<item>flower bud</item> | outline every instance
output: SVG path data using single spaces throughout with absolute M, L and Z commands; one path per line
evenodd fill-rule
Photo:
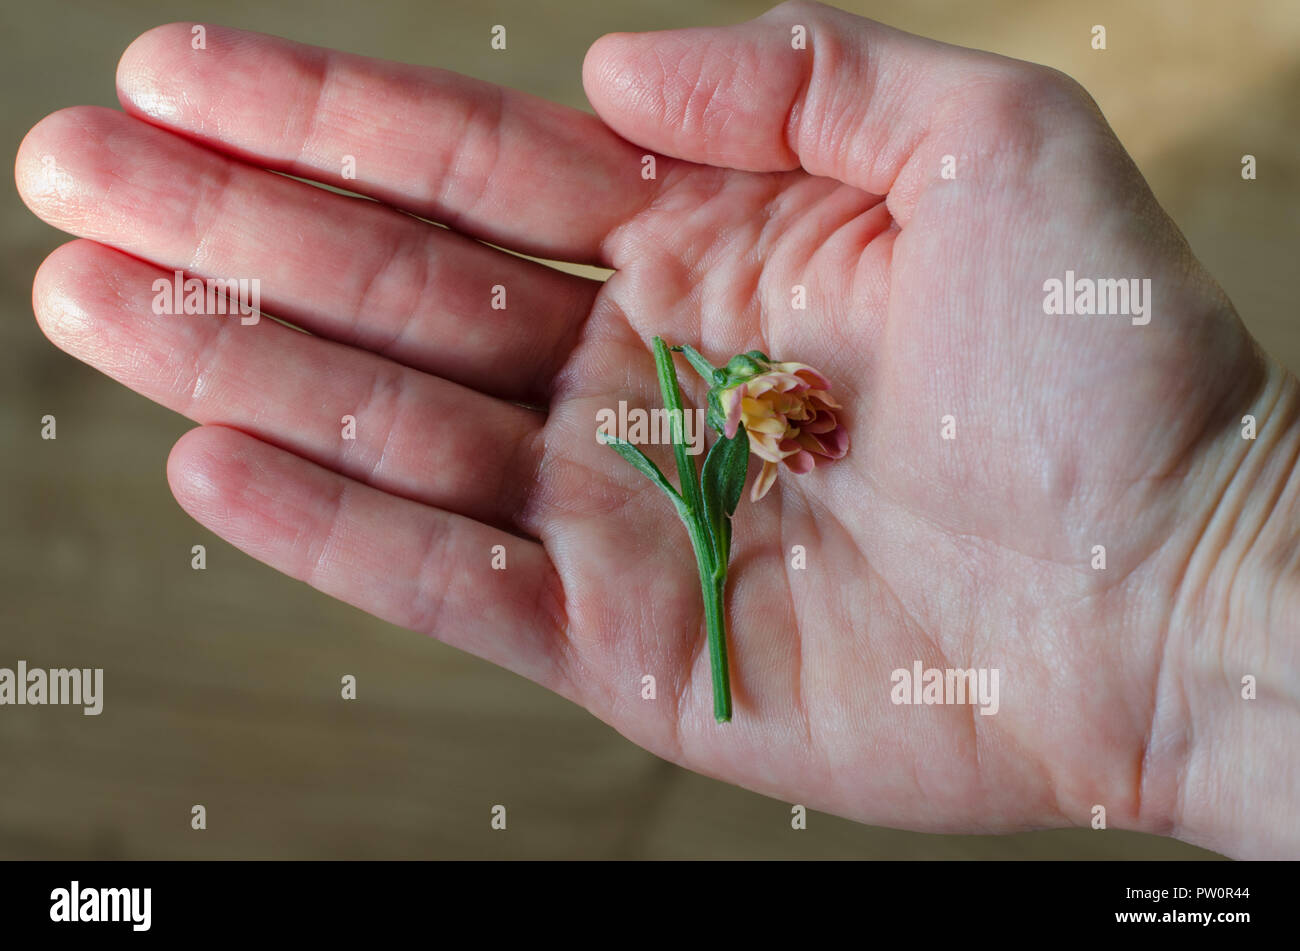
M 751 452 L 763 460 L 763 467 L 751 490 L 751 501 L 758 501 L 768 492 L 776 478 L 779 463 L 798 475 L 812 470 L 818 458 L 826 460 L 843 458 L 849 448 L 847 429 L 839 423 L 834 411 L 841 407 L 829 394 L 830 383 L 820 372 L 805 364 L 795 362 L 773 363 L 761 352 L 753 351 L 731 358 L 709 395 L 710 417 L 730 439 L 742 425 L 747 432 Z

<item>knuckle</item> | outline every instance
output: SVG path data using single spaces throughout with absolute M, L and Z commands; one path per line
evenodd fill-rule
M 995 153 L 1005 151 L 1033 155 L 1053 136 L 1076 133 L 1081 129 L 1104 123 L 1099 110 L 1079 83 L 1058 70 L 1026 63 L 1017 63 L 995 69 L 964 83 L 949 96 L 940 109 L 939 121 L 953 128 L 963 129 L 971 145 L 979 152 Z
M 1044 115 L 1050 113 L 1055 117 L 1086 116 L 1091 99 L 1079 83 L 1059 70 L 1032 64 L 1018 64 L 991 78 L 979 87 L 977 103 L 989 119 L 997 122 L 1005 132 L 1032 128 Z

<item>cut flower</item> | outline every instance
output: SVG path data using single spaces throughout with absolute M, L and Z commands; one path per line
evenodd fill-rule
M 731 439 L 742 426 L 748 434 L 750 451 L 764 464 L 750 491 L 751 501 L 758 501 L 770 490 L 781 464 L 798 475 L 813 470 L 819 457 L 826 460 L 841 459 L 848 451 L 849 437 L 834 411 L 841 408 L 830 394 L 830 382 L 819 372 L 806 364 L 794 362 L 774 363 L 758 351 L 731 360 L 722 381 L 710 392 L 711 405 L 716 397 L 717 410 L 723 421 L 723 433 Z
M 848 435 L 834 412 L 840 407 L 829 394 L 830 384 L 822 374 L 803 363 L 774 363 L 758 350 L 733 357 L 723 369 L 716 368 L 691 346 L 669 347 L 657 336 L 652 340 L 656 370 L 671 429 L 679 486 L 675 488 L 656 464 L 632 443 L 597 430 L 598 441 L 614 450 L 666 494 L 687 530 L 699 572 L 713 685 L 715 718 L 720 724 L 731 720 L 732 710 L 726 632 L 725 590 L 732 543 L 732 524 L 746 479 L 750 451 L 763 460 L 763 469 L 750 492 L 755 502 L 771 488 L 779 463 L 799 474 L 813 469 L 816 458 L 839 459 L 848 451 Z M 681 352 L 710 386 L 706 420 L 719 433 L 698 473 L 684 445 L 683 405 L 671 351 Z

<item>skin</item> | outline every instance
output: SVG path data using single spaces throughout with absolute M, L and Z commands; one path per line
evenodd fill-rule
M 1298 500 L 1296 382 L 1258 350 L 1081 87 L 1055 71 L 910 36 L 820 5 L 792 3 L 741 26 L 602 37 L 587 55 L 582 78 L 598 118 L 440 70 L 401 66 L 213 26 L 196 52 L 186 23 L 159 27 L 131 44 L 118 69 L 122 113 L 83 106 L 49 115 L 25 137 L 15 167 L 20 194 L 40 218 L 81 238 L 53 252 L 34 280 L 35 315 L 54 344 L 201 425 L 178 441 L 167 464 L 172 492 L 192 517 L 256 558 L 333 596 L 517 671 L 575 701 L 646 749 L 700 773 L 865 822 L 930 831 L 993 832 L 1088 823 L 1100 803 L 1110 826 L 1169 834 L 1240 856 L 1295 854 L 1297 655 L 1293 624 Z M 649 340 L 693 344 L 717 364 L 750 348 L 815 366 L 832 380 L 853 440 L 848 457 L 803 476 L 782 475 L 766 500 L 738 509 L 728 597 L 734 722 L 714 724 L 700 591 L 685 532 L 660 493 L 593 437 L 599 408 L 660 405 Z M 179 267 L 196 276 L 260 276 L 264 309 L 303 328 L 151 314 L 152 282 Z M 1151 279 L 1152 321 L 1043 314 L 1043 281 L 1078 275 Z M 923 666 L 1000 669 L 1000 709 L 891 704 L 891 670 Z M 601 284 L 478 244 L 614 269 Z M 327 193 L 268 169 L 348 188 L 380 203 Z M 686 399 L 702 406 L 704 386 L 678 358 Z M 1255 707 L 1239 698 L 1244 673 L 1260 680 Z M 790 49 L 791 24 L 808 27 L 809 49 Z M 657 677 L 658 700 L 641 700 L 642 675 Z M 356 415 L 356 440 L 338 438 L 343 414 Z M 1242 416 L 1260 420 L 1257 440 L 1241 439 Z M 492 285 L 507 287 L 507 309 L 491 309 Z M 507 571 L 489 568 L 496 544 L 507 548 Z M 790 308 L 793 285 L 807 288 L 807 310 Z M 341 177 L 342 155 L 356 156 L 356 179 Z M 791 568 L 792 546 L 805 546 L 807 569 Z M 640 176 L 646 153 L 657 155 L 655 179 Z M 648 451 L 672 473 L 664 446 Z

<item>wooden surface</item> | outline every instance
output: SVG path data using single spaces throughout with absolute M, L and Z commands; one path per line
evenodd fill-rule
M 169 496 L 163 469 L 169 446 L 190 425 L 59 352 L 42 337 L 30 313 L 30 281 L 39 261 L 64 238 L 26 213 L 11 187 L 5 194 L 0 271 L 0 440 L 4 456 L 0 565 L 0 665 L 105 667 L 105 710 L 98 719 L 69 708 L 0 707 L 0 858 L 687 857 L 1214 857 L 1173 841 L 1116 832 L 1065 831 L 987 838 L 909 834 L 813 815 L 806 833 L 789 830 L 789 806 L 688 773 L 645 754 L 579 709 L 525 681 L 434 642 L 383 624 L 263 567 L 190 522 Z M 900 2 L 842 5 L 912 31 L 1057 66 L 1088 85 L 1164 203 L 1261 341 L 1294 369 L 1300 366 L 1297 205 L 1300 194 L 1300 6 L 1290 0 L 1046 3 Z M 603 31 L 735 22 L 764 10 L 764 3 L 668 0 L 651 4 L 492 2 L 471 4 L 411 3 L 187 3 L 185 14 L 383 57 L 443 66 L 584 107 L 578 70 L 585 47 Z M 71 103 L 113 104 L 116 58 L 136 34 L 175 17 L 160 2 L 75 3 L 58 0 L 0 11 L 4 135 L 12 148 L 43 114 Z M 510 54 L 490 55 L 486 35 L 494 22 L 509 25 Z M 495 802 L 509 806 L 509 832 L 491 832 L 488 811 Z M 347 672 L 359 678 L 358 702 L 338 701 L 339 678 Z M 1091 52 L 1087 33 L 1094 22 L 1107 25 L 1109 50 Z M 1258 156 L 1259 181 L 1240 181 L 1240 155 Z M 39 419 L 57 416 L 58 440 L 39 440 Z M 207 545 L 207 571 L 190 570 L 190 547 Z M 207 806 L 208 831 L 189 829 L 194 803 Z

